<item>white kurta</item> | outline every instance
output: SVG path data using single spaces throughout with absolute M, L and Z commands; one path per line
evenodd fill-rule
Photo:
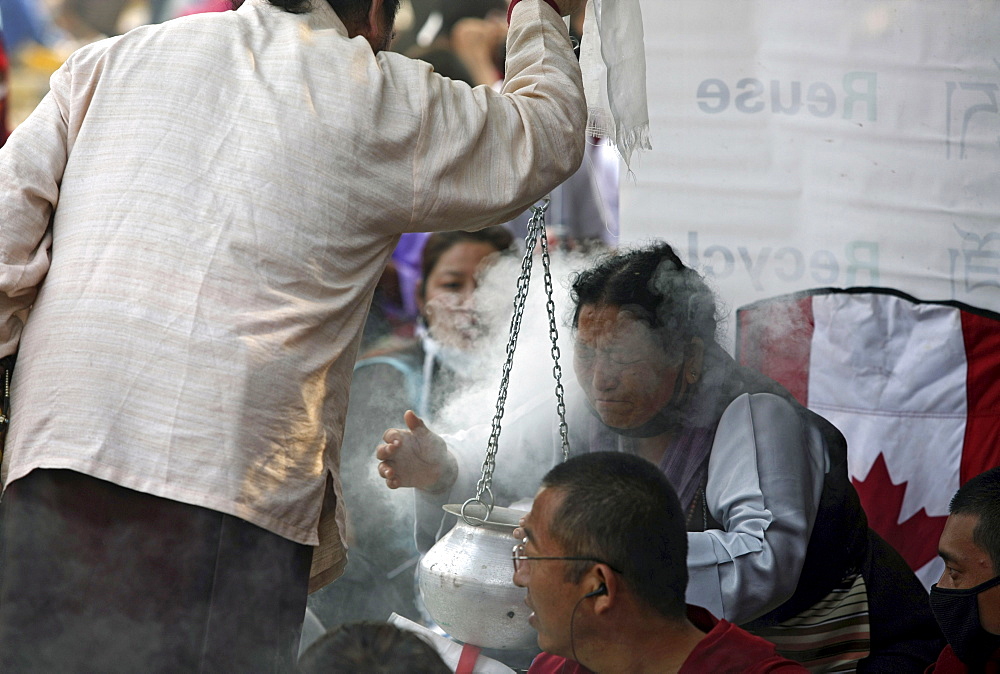
M 507 81 L 501 94 L 439 78 L 426 64 L 391 53 L 374 54 L 363 38 L 348 39 L 343 23 L 322 0 L 310 14 L 290 15 L 260 0 L 250 0 L 236 12 L 191 16 L 84 47 L 53 75 L 50 93 L 0 152 L 0 356 L 20 350 L 13 385 L 13 416 L 2 473 L 4 485 L 39 467 L 71 469 L 133 489 L 237 516 L 298 543 L 322 546 L 314 557 L 314 574 L 328 582 L 343 569 L 342 505 L 320 516 L 328 474 L 336 483 L 351 369 L 374 286 L 401 232 L 475 228 L 509 219 L 573 172 L 582 158 L 586 113 L 579 70 L 562 18 L 541 0 L 524 0 L 514 9 L 508 41 Z

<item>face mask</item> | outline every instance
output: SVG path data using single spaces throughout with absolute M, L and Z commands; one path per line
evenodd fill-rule
M 482 352 L 474 350 L 465 350 L 454 347 L 447 346 L 433 339 L 429 334 L 425 333 L 422 337 L 425 353 L 434 359 L 440 364 L 450 370 L 460 374 L 465 374 L 478 371 L 487 365 Z
M 969 589 L 948 589 L 940 588 L 935 584 L 931 589 L 929 599 L 932 611 L 944 635 L 958 658 L 967 665 L 981 664 L 1000 647 L 1000 635 L 993 635 L 983 629 L 980 622 L 977 595 L 1000 584 L 1000 576 L 997 577 Z

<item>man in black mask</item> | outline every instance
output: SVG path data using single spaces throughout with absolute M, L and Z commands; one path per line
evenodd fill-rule
M 937 674 L 975 672 L 1000 673 L 1000 467 L 985 472 L 970 480 L 958 490 L 950 505 L 950 514 L 939 541 L 939 554 L 945 563 L 945 571 L 930 593 L 932 609 L 948 642 L 934 667 L 927 671 Z

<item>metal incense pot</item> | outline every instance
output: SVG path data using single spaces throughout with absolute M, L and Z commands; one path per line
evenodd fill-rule
M 537 635 L 526 619 L 530 613 L 524 602 L 525 590 L 514 585 L 511 552 L 515 542 L 512 533 L 526 512 L 495 506 L 491 487 L 510 373 L 527 297 L 536 241 L 540 241 L 553 361 L 553 372 L 564 460 L 569 456 L 569 448 L 553 295 L 549 255 L 544 215 L 550 201 L 546 199 L 534 208 L 525 240 L 526 248 L 519 277 L 497 404 L 481 476 L 474 496 L 463 503 L 445 505 L 444 509 L 457 517 L 457 524 L 425 554 L 420 563 L 417 580 L 428 613 L 449 635 L 462 642 L 485 648 L 512 650 L 533 647 Z
M 524 604 L 525 590 L 514 585 L 512 579 L 511 549 L 515 542 L 511 535 L 526 512 L 500 507 L 493 508 L 488 521 L 473 525 L 466 522 L 460 505 L 445 505 L 445 511 L 458 516 L 457 524 L 421 558 L 418 578 L 420 590 L 427 610 L 442 629 L 460 641 L 487 648 L 502 649 L 522 649 L 534 646 L 536 639 L 535 632 L 528 622 L 529 608 Z M 465 510 L 470 516 L 485 516 L 485 508 L 477 503 Z

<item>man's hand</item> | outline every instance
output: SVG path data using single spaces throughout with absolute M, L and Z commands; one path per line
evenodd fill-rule
M 569 16 L 583 11 L 586 5 L 587 0 L 543 0 L 548 4 L 558 11 L 563 16 Z M 520 0 L 511 0 L 508 10 L 508 24 L 513 8 Z
M 493 60 L 495 52 L 503 46 L 506 39 L 507 25 L 502 19 L 480 19 L 472 17 L 466 17 L 457 22 L 450 33 L 450 43 L 452 49 L 473 76 L 474 84 L 491 86 L 502 78 Z
M 587 0 L 555 0 L 555 1 L 559 8 L 562 16 L 568 16 L 584 10 Z
M 457 464 L 442 438 L 428 429 L 422 420 L 411 409 L 404 414 L 406 429 L 390 428 L 383 434 L 383 442 L 376 448 L 376 458 L 380 461 L 377 472 L 385 481 L 388 488 L 411 487 L 437 493 L 443 492 L 451 487 L 457 478 Z
M 526 537 L 526 534 L 524 530 L 525 517 L 520 517 L 518 526 L 512 531 L 512 537 L 519 542 L 523 541 Z

